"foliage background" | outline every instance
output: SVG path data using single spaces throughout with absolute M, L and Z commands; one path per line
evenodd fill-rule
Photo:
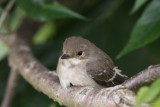
M 65 38 L 72 36 L 81 36 L 88 39 L 94 43 L 108 54 L 119 68 L 122 69 L 123 73 L 130 77 L 149 66 L 149 65 L 156 64 L 160 62 L 160 38 L 159 40 L 160 32 L 160 0 L 95 0 L 29 0 L 17 0 L 13 8 L 10 12 L 5 23 L 14 31 L 18 28 L 18 26 L 23 18 L 30 18 L 34 20 L 40 21 L 41 25 L 40 29 L 36 33 L 33 39 L 33 43 L 32 47 L 34 52 L 35 57 L 39 59 L 43 64 L 51 70 L 55 70 L 58 58 L 61 52 L 62 45 Z M 54 102 L 44 95 L 38 92 L 34 89 L 21 77 L 20 77 L 14 100 L 11 107 L 61 107 L 55 102 Z M 10 71 L 7 62 L 7 56 L 8 50 L 6 46 L 0 42 L 0 101 L 1 103 L 4 94 L 8 75 Z M 147 102 L 155 102 L 158 104 L 159 101 L 157 96 L 160 95 L 159 82 L 156 86 L 155 84 L 154 87 L 158 87 L 158 93 L 152 99 Z M 4 8 L 9 1 L 8 0 L 0 1 L 0 14 Z M 146 97 L 146 94 L 139 94 L 140 98 L 138 103 L 143 102 L 142 98 Z M 155 88 L 149 89 L 153 94 Z M 3 32 L 5 28 L 2 27 L 0 31 Z M 142 90 L 143 93 L 147 91 Z M 156 107 L 156 103 L 154 106 Z

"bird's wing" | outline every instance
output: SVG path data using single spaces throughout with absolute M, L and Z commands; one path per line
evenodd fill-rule
M 87 68 L 87 72 L 93 79 L 94 80 L 99 84 L 102 85 L 109 87 L 114 86 L 120 84 L 126 80 L 127 76 L 123 75 L 119 72 L 117 68 L 114 68 L 114 65 L 110 64 L 109 63 L 109 62 L 102 60 L 97 60 L 94 62 L 89 62 L 86 64 Z

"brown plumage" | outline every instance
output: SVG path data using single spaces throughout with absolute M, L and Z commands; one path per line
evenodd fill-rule
M 95 46 L 94 44 L 87 40 L 81 37 L 70 37 L 66 39 L 63 45 L 62 56 L 60 57 L 57 69 L 57 71 L 59 75 L 62 86 L 67 87 L 69 83 L 73 85 L 91 86 L 96 87 L 102 86 L 106 86 L 108 87 L 120 84 L 128 77 L 126 76 L 121 74 L 120 72 L 114 64 L 110 57 L 100 49 Z M 65 63 L 69 65 L 65 66 L 67 65 L 62 65 L 63 62 L 63 64 Z M 87 79 L 84 81 L 83 83 L 83 79 Z M 68 82 L 66 86 L 66 81 L 68 81 Z M 73 68 L 68 68 L 71 67 L 71 64 Z M 64 67 L 63 68 L 63 69 L 60 68 Z M 67 78 L 68 76 L 68 80 Z

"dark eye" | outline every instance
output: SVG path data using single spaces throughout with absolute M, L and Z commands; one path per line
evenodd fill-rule
M 76 54 L 79 56 L 81 56 L 83 53 L 83 51 L 80 51 Z

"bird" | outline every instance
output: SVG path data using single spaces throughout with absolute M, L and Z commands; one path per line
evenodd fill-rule
M 119 70 L 117 66 L 115 66 L 111 58 L 104 52 L 93 43 L 88 40 L 81 37 L 75 36 L 73 36 L 66 39 L 63 44 L 62 52 L 58 60 L 57 69 L 56 69 L 62 88 L 67 88 L 73 86 L 89 86 L 97 88 L 108 87 L 110 87 L 121 84 L 122 83 L 128 78 L 126 75 L 122 74 L 120 68 Z

